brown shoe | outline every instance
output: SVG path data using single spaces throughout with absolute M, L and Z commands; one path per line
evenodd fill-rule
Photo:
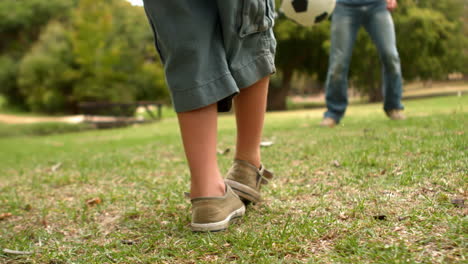
M 336 126 L 337 122 L 333 118 L 327 117 L 325 117 L 321 122 L 319 125 L 323 127 L 328 127 L 332 128 Z
M 227 174 L 226 184 L 232 187 L 233 191 L 245 202 L 249 202 L 256 203 L 261 201 L 261 197 L 260 190 L 262 185 L 267 184 L 269 180 L 273 179 L 273 173 L 265 169 L 263 165 L 261 165 L 260 169 L 253 165 L 245 161 L 241 160 L 234 160 L 234 162 Z
M 226 191 L 224 196 L 220 197 L 203 197 L 191 199 L 192 207 L 192 216 L 191 227 L 192 231 L 201 232 L 213 232 L 225 230 L 229 226 L 230 222 L 236 218 L 243 216 L 245 212 L 245 207 L 243 203 L 228 185 L 226 185 Z
M 403 110 L 397 109 L 394 109 L 386 111 L 386 115 L 392 120 L 402 120 L 406 119 L 406 117 L 403 112 Z

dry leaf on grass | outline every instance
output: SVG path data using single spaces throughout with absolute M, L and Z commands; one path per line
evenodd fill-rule
M 46 229 L 48 227 L 48 223 L 46 217 L 43 217 L 40 221 L 40 222 Z
M 456 199 L 452 199 L 451 202 L 451 203 L 457 207 L 463 208 L 464 207 L 465 207 L 464 201 L 466 201 L 462 198 L 454 198 Z
M 130 240 L 121 240 L 121 243 L 127 245 L 132 245 L 136 244 L 136 241 Z
M 340 167 L 341 165 L 338 160 L 334 160 L 333 163 L 334 166 L 336 167 Z
M 16 255 L 28 255 L 32 254 L 32 252 L 26 251 L 21 251 L 6 249 L 7 248 L 3 249 L 3 253 L 7 254 Z
M 316 170 L 314 173 L 315 175 L 320 176 L 326 176 L 328 173 L 322 170 Z
M 373 218 L 376 220 L 386 220 L 387 218 L 387 216 L 385 215 L 375 215 Z
M 341 212 L 338 217 L 338 218 L 342 220 L 346 220 L 349 219 L 349 215 L 348 217 L 344 212 Z
M 60 162 L 56 164 L 51 167 L 51 171 L 54 172 L 56 172 L 59 168 L 60 170 L 60 168 L 62 165 L 62 163 Z
M 379 172 L 370 172 L 366 175 L 369 177 L 375 177 L 382 176 L 386 174 L 386 170 L 384 170 L 386 169 L 382 170 Z
M 0 221 L 10 217 L 13 215 L 10 213 L 3 213 L 1 214 L 0 215 Z
M 225 150 L 218 149 L 217 152 L 219 155 L 225 155 L 229 153 L 230 152 L 230 148 L 226 148 Z
M 260 146 L 263 147 L 269 147 L 273 145 L 275 143 L 271 141 L 264 141 L 260 143 Z
M 86 203 L 88 206 L 92 206 L 102 203 L 102 202 L 101 198 L 97 197 L 90 199 L 86 201 Z
M 409 218 L 408 216 L 398 216 L 398 221 L 403 221 Z

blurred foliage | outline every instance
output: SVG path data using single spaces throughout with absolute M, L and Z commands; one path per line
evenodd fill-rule
M 77 112 L 78 102 L 86 101 L 129 102 L 141 100 L 168 100 L 169 96 L 165 84 L 163 69 L 155 50 L 152 33 L 142 7 L 131 6 L 126 0 L 1 0 L 0 8 L 0 92 L 9 104 L 30 110 L 54 113 Z M 399 0 L 399 7 L 393 14 L 396 27 L 398 46 L 405 80 L 441 80 L 454 71 L 468 74 L 468 9 L 466 0 Z M 269 99 L 269 109 L 286 109 L 286 97 L 292 88 L 293 76 L 306 75 L 323 85 L 326 75 L 330 42 L 330 21 L 325 21 L 311 28 L 302 27 L 287 19 L 278 11 L 279 16 L 274 30 L 278 41 L 276 62 L 279 73 L 272 78 Z M 380 61 L 371 40 L 365 32 L 361 31 L 358 36 L 351 67 L 350 80 L 354 87 L 372 100 L 380 97 Z M 281 0 L 275 0 L 278 7 Z
M 463 32 L 465 25 L 462 18 L 467 15 L 463 0 L 399 0 L 399 6 L 393 13 L 397 37 L 398 50 L 400 54 L 403 76 L 406 81 L 418 79 L 423 81 L 432 80 L 446 80 L 449 73 L 458 72 L 468 74 L 468 58 L 467 54 L 468 38 Z M 369 101 L 378 101 L 382 100 L 381 77 L 381 68 L 377 52 L 368 35 L 362 30 L 358 36 L 351 66 L 350 77 L 356 89 L 369 97 Z
M 468 26 L 466 22 L 468 15 L 467 1 L 463 0 L 398 0 L 399 6 L 392 14 L 394 19 L 397 37 L 398 47 L 400 54 L 404 80 L 441 80 L 446 79 L 449 73 L 458 72 L 468 74 Z M 275 28 L 275 33 L 278 39 L 277 64 L 280 76 L 272 80 L 272 86 L 269 96 L 269 109 L 286 109 L 286 98 L 291 88 L 292 74 L 306 74 L 323 84 L 328 66 L 328 59 L 330 42 L 329 33 L 330 22 L 325 22 L 310 28 L 302 27 L 280 15 Z M 349 78 L 354 87 L 364 95 L 368 95 L 370 102 L 381 98 L 380 62 L 376 49 L 367 33 L 362 29 L 359 33 L 353 52 Z M 278 7 L 280 1 L 276 1 Z
M 1 0 L 0 5 L 0 93 L 6 97 L 9 103 L 19 107 L 26 107 L 26 102 L 17 85 L 18 65 L 20 60 L 35 42 L 40 34 L 43 26 L 53 19 L 65 19 L 70 14 L 68 12 L 76 1 L 74 0 Z
M 41 28 L 52 19 L 64 19 L 68 16 L 70 8 L 75 4 L 76 0 L 2 0 L 0 3 L 0 51 L 2 54 L 7 52 L 11 55 L 21 56 L 37 38 L 41 31 Z
M 78 68 L 76 72 L 80 80 L 74 87 L 75 100 L 86 101 L 92 100 L 118 102 L 127 102 L 137 100 L 162 98 L 167 96 L 164 87 L 164 78 L 162 69 L 159 64 L 155 64 L 156 56 L 153 46 L 152 37 L 144 11 L 141 7 L 134 7 L 125 1 L 117 0 L 109 0 L 97 2 L 92 0 L 82 0 L 73 17 L 73 26 L 74 30 L 71 36 L 74 54 Z
M 0 40 L 1 53 L 0 58 L 0 92 L 6 97 L 10 104 L 22 104 L 29 110 L 52 113 L 77 112 L 79 101 L 130 102 L 141 100 L 167 100 L 169 96 L 165 84 L 163 70 L 153 46 L 153 37 L 142 7 L 136 7 L 123 0 L 113 0 L 93 1 L 89 0 L 71 1 L 56 1 L 34 0 L 37 5 L 18 5 L 15 1 L 7 0 L 0 3 L 0 14 L 5 13 L 9 10 L 15 15 L 0 24 L 0 32 L 22 32 L 7 40 Z M 33 13 L 38 5 L 49 10 L 31 22 L 25 14 Z M 28 32 L 38 32 L 29 36 L 28 45 L 19 43 Z M 56 12 L 62 15 L 52 15 Z
M 26 54 L 20 62 L 18 78 L 18 84 L 21 94 L 23 94 L 30 109 L 34 111 L 59 112 L 63 111 L 69 106 L 72 101 L 72 90 L 73 84 L 77 79 L 72 69 L 74 60 L 73 55 L 70 51 L 72 44 L 67 34 L 67 29 L 60 23 L 53 21 L 47 25 L 36 44 L 32 47 L 31 51 Z

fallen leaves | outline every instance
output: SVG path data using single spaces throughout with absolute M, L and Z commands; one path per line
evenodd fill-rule
M 62 162 L 58 162 L 53 165 L 49 167 L 44 168 L 44 172 L 50 173 L 54 173 L 58 171 L 59 171 L 62 166 Z
M 341 212 L 338 217 L 338 218 L 342 220 L 346 220 L 349 219 L 349 215 L 348 217 L 344 212 Z
M 91 199 L 90 199 L 86 201 L 86 204 L 89 206 L 93 206 L 99 204 L 103 203 L 102 202 L 102 199 L 98 197 L 96 197 Z
M 455 198 L 451 200 L 451 203 L 456 207 L 462 208 L 466 207 L 465 203 L 464 205 L 465 199 L 461 198 Z
M 366 175 L 369 177 L 375 177 L 382 176 L 386 174 L 386 170 L 384 169 L 379 172 L 370 172 Z
M 130 240 L 121 240 L 121 243 L 125 245 L 132 245 L 136 244 L 136 241 Z
M 40 224 L 45 228 L 49 227 L 48 226 L 48 222 L 46 217 L 45 216 L 43 217 L 42 218 L 40 221 Z
M 62 165 L 62 163 L 60 162 L 56 164 L 51 167 L 51 171 L 54 172 L 56 172 L 59 168 L 60 170 L 60 168 Z
M 10 213 L 4 213 L 0 214 L 0 221 L 4 220 L 10 217 L 12 217 L 12 214 Z
M 385 215 L 376 215 L 372 217 L 376 220 L 382 220 L 383 221 L 387 219 L 387 216 Z
M 334 166 L 336 167 L 340 167 L 341 165 L 338 160 L 334 160 L 333 163 Z
M 34 253 L 27 251 L 20 251 L 7 249 L 3 249 L 3 253 L 7 254 L 16 255 L 30 255 Z
M 272 141 L 264 141 L 260 143 L 260 146 L 263 147 L 269 147 L 273 145 L 275 143 Z
M 227 148 L 223 150 L 219 149 L 217 151 L 218 154 L 221 155 L 225 155 L 229 153 L 230 153 L 230 148 Z
M 395 165 L 395 167 L 393 171 L 392 172 L 393 174 L 397 176 L 401 176 L 403 173 L 402 167 L 398 165 Z

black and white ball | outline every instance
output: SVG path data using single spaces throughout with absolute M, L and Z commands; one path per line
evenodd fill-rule
M 334 9 L 336 4 L 336 0 L 283 0 L 281 6 L 281 10 L 287 17 L 304 26 L 312 26 L 326 19 L 330 16 Z

